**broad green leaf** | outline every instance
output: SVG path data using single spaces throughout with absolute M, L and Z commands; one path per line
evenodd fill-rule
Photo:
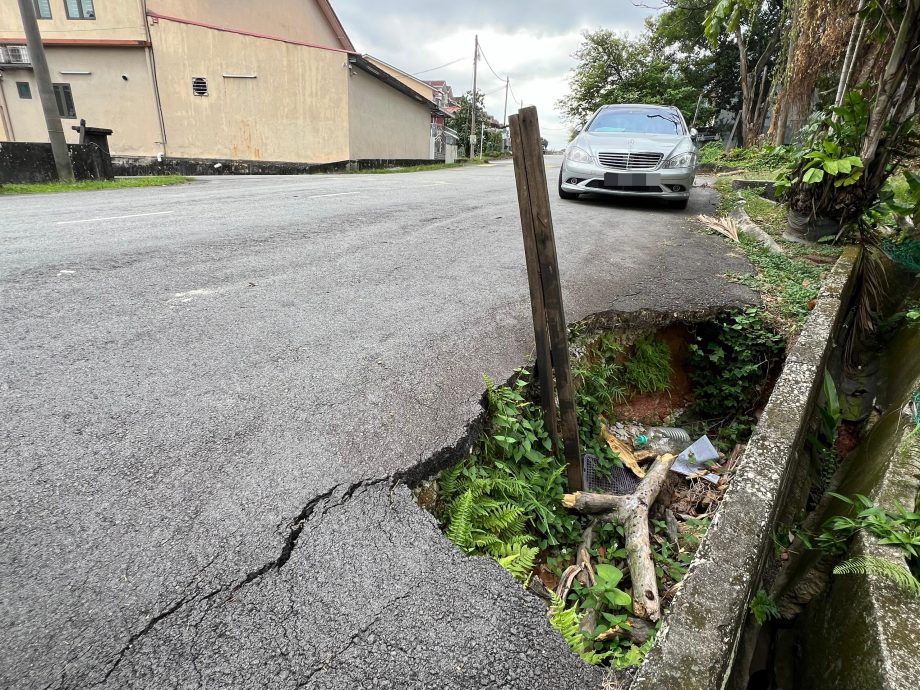
M 614 606 L 623 607 L 630 607 L 632 603 L 632 599 L 630 594 L 615 588 L 605 592 L 606 597 Z
M 824 176 L 824 170 L 817 168 L 813 168 L 806 171 L 803 177 L 803 182 L 810 184 L 814 184 L 819 183 L 823 180 Z
M 596 567 L 596 572 L 599 580 L 602 580 L 606 586 L 615 587 L 621 580 L 623 576 L 623 572 L 618 568 L 610 564 L 598 564 Z

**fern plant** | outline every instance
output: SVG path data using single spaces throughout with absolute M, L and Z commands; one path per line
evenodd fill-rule
M 554 592 L 550 591 L 551 603 L 549 614 L 549 620 L 551 624 L 560 634 L 572 650 L 586 662 L 593 665 L 597 665 L 605 660 L 610 656 L 612 652 L 596 652 L 593 648 L 591 639 L 580 629 L 581 619 L 577 611 L 577 604 L 567 608 L 564 601 Z
M 534 537 L 526 532 L 527 515 L 523 507 L 514 503 L 502 501 L 486 492 L 496 487 L 496 481 L 474 480 L 449 508 L 447 534 L 448 538 L 466 553 L 473 555 L 487 555 L 492 557 L 522 583 L 527 585 L 539 548 L 527 545 L 534 541 Z
M 915 597 L 920 599 L 920 581 L 907 568 L 875 556 L 863 555 L 851 558 L 836 566 L 832 572 L 836 575 L 842 575 L 855 574 L 880 576 L 893 582 L 903 591 Z
M 758 625 L 762 626 L 766 621 L 773 619 L 777 619 L 781 616 L 776 603 L 770 597 L 765 590 L 761 588 L 755 595 L 750 603 L 749 608 L 756 620 Z

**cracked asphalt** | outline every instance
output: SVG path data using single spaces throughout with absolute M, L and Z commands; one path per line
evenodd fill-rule
M 0 686 L 7 688 L 574 688 L 598 687 L 601 674 L 575 658 L 546 622 L 542 606 L 490 560 L 462 556 L 442 537 L 433 518 L 416 506 L 403 480 L 424 474 L 427 461 L 447 446 L 462 445 L 480 408 L 483 372 L 501 381 L 530 358 L 532 333 L 512 167 L 504 164 L 397 175 L 204 178 L 180 187 L 0 198 L 0 460 L 5 486 L 0 502 Z M 751 303 L 754 294 L 723 277 L 751 268 L 724 240 L 692 230 L 692 215 L 713 212 L 713 192 L 697 187 L 687 212 L 662 209 L 652 202 L 552 201 L 568 320 L 608 310 L 700 310 Z M 548 158 L 548 176 L 553 190 L 559 159 Z

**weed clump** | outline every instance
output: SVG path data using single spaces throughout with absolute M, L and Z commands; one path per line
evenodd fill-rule
M 781 361 L 784 345 L 784 338 L 770 326 L 759 309 L 750 308 L 745 310 L 728 314 L 716 321 L 698 326 L 689 349 L 690 378 L 694 385 L 695 401 L 691 410 L 711 428 L 718 428 L 723 442 L 732 445 L 749 435 L 756 422 L 753 415 Z

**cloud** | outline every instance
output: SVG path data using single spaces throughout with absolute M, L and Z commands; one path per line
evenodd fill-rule
M 458 95 L 471 90 L 474 35 L 478 34 L 483 52 L 497 77 L 484 61 L 480 62 L 478 90 L 485 93 L 486 109 L 500 121 L 503 115 L 505 95 L 503 78 L 509 75 L 514 96 L 526 104 L 537 106 L 545 136 L 553 147 L 561 147 L 567 140 L 568 126 L 562 121 L 555 104 L 568 90 L 568 74 L 575 64 L 571 56 L 580 43 L 582 31 L 601 27 L 638 34 L 652 10 L 634 5 L 627 0 L 606 0 L 600 3 L 562 3 L 557 0 L 475 0 L 461 3 L 441 4 L 411 0 L 387 3 L 368 0 L 334 0 L 334 7 L 357 49 L 375 56 L 410 73 L 415 73 L 458 60 L 453 64 L 418 75 L 424 79 L 445 79 Z M 508 113 L 515 112 L 519 105 L 509 96 Z

